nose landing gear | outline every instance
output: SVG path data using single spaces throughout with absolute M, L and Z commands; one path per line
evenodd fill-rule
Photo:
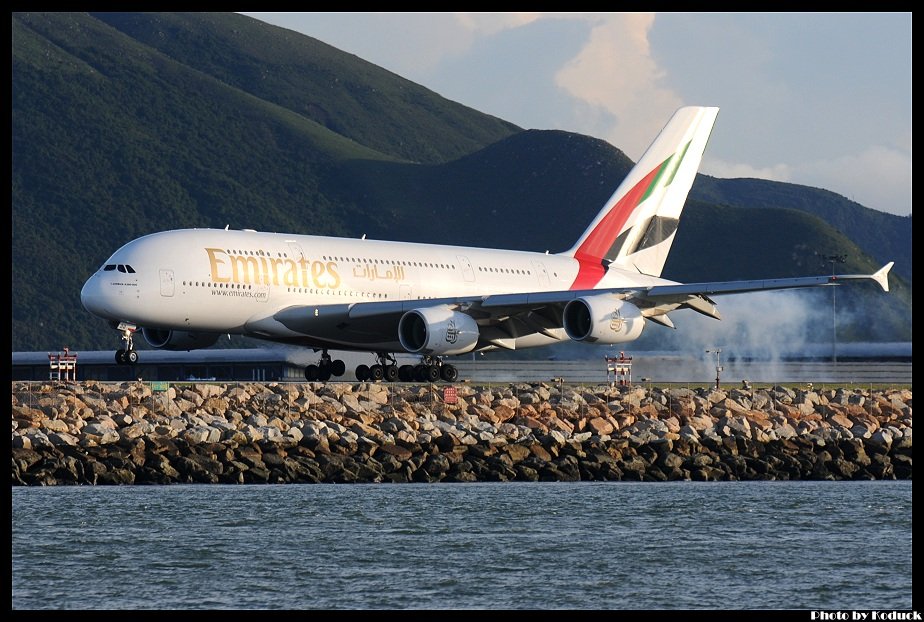
M 133 333 L 137 330 L 137 326 L 122 322 L 118 324 L 117 329 L 122 332 L 121 339 L 123 347 L 116 351 L 115 358 L 116 363 L 120 365 L 136 364 L 139 359 L 138 353 L 133 349 Z

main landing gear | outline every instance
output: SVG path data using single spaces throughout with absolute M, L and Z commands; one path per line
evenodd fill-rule
M 318 381 L 327 382 L 332 376 L 339 377 L 345 373 L 345 363 L 341 360 L 332 360 L 327 350 L 323 350 L 319 363 L 308 365 L 305 370 L 305 376 L 307 381 Z
M 120 323 L 117 328 L 122 333 L 121 338 L 123 347 L 116 351 L 115 356 L 116 363 L 120 365 L 133 365 L 137 363 L 139 359 L 138 353 L 133 349 L 133 333 L 137 330 L 136 326 L 125 323 Z
M 458 370 L 452 365 L 444 363 L 436 357 L 424 356 L 418 365 L 404 365 L 398 366 L 394 357 L 387 353 L 376 353 L 377 362 L 372 367 L 362 364 L 356 367 L 355 374 L 359 382 L 384 380 L 388 382 L 400 381 L 405 382 L 436 382 L 442 379 L 447 382 L 455 382 L 458 377 Z
M 375 356 L 377 362 L 371 366 L 363 364 L 358 365 L 355 371 L 357 381 L 364 382 L 368 380 L 377 381 L 385 380 L 391 383 L 400 379 L 400 370 L 393 355 L 386 353 L 376 353 Z

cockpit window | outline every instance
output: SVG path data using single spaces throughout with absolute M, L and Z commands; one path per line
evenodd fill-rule
M 118 270 L 119 272 L 126 273 L 135 274 L 136 272 L 130 265 L 124 264 L 106 264 L 103 269 L 105 271 L 111 271 Z

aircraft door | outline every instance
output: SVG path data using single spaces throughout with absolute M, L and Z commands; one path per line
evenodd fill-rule
M 548 273 L 543 263 L 539 262 L 533 262 L 534 269 L 536 272 L 538 280 L 540 285 L 549 285 L 550 281 Z
M 459 255 L 457 258 L 459 261 L 463 276 L 466 282 L 475 282 L 475 276 L 474 271 L 472 265 L 467 257 Z
M 303 251 L 301 247 L 297 242 L 291 241 L 287 241 L 288 246 L 292 252 L 294 257 L 297 261 L 304 259 L 304 255 Z
M 175 279 L 173 270 L 165 269 L 159 270 L 160 284 L 160 292 L 162 297 L 170 297 L 174 296 L 175 290 Z

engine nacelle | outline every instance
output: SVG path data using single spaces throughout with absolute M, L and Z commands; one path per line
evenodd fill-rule
M 399 321 L 398 333 L 400 343 L 408 352 L 425 355 L 452 355 L 461 354 L 472 351 L 480 338 L 477 323 L 470 316 L 453 310 L 445 306 L 436 306 L 411 310 L 404 314 Z
M 614 344 L 635 340 L 641 335 L 645 325 L 645 320 L 637 307 L 623 300 L 617 299 L 608 293 L 599 295 L 583 297 L 570 301 L 565 307 L 563 313 L 563 328 L 570 339 L 590 343 Z
M 154 348 L 174 351 L 191 350 L 210 347 L 215 344 L 220 336 L 220 333 L 178 331 L 162 329 L 142 328 L 142 334 L 147 343 Z

